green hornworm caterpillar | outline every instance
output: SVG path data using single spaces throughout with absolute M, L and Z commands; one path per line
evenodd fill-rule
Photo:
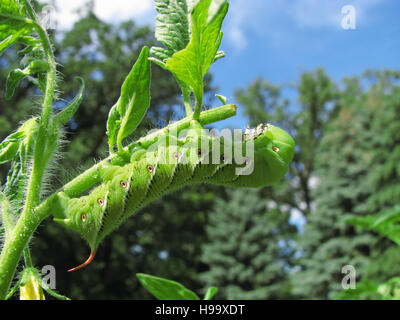
M 232 150 L 230 144 L 227 149 L 227 140 L 208 136 L 200 124 L 193 123 L 191 129 L 184 139 L 180 139 L 171 134 L 167 133 L 149 148 L 137 147 L 131 154 L 130 161 L 123 165 L 106 164 L 99 168 L 102 183 L 87 194 L 77 198 L 70 198 L 64 192 L 59 192 L 54 209 L 55 221 L 80 233 L 83 238 L 89 243 L 91 250 L 91 255 L 85 263 L 68 271 L 73 271 L 85 266 L 91 262 L 102 239 L 121 224 L 124 220 L 152 201 L 171 191 L 176 190 L 186 185 L 198 183 L 207 183 L 235 187 L 259 187 L 273 184 L 282 178 L 287 172 L 295 150 L 295 145 L 292 137 L 280 128 L 269 125 L 261 125 L 255 130 L 247 130 L 245 135 L 241 137 L 240 146 L 241 151 L 245 150 L 251 142 L 254 148 L 254 155 L 251 159 L 247 158 L 243 163 L 239 164 L 231 159 L 226 150 Z M 245 176 L 238 169 L 246 167 L 252 160 L 253 171 Z M 224 150 L 215 162 L 215 146 L 219 146 L 219 150 Z

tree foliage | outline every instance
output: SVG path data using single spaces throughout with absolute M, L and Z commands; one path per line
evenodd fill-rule
M 320 182 L 314 193 L 315 210 L 309 215 L 305 231 L 300 243 L 303 251 L 301 262 L 302 270 L 294 276 L 296 292 L 302 297 L 329 299 L 334 298 L 341 289 L 341 281 L 344 276 L 341 272 L 343 265 L 353 265 L 357 271 L 357 280 L 372 280 L 379 275 L 378 269 L 385 270 L 381 260 L 375 259 L 387 250 L 393 251 L 393 245 L 388 240 L 351 225 L 345 221 L 351 217 L 362 217 L 370 214 L 375 215 L 384 208 L 392 207 L 397 203 L 396 198 L 398 194 L 398 160 L 391 160 L 397 157 L 398 141 L 398 108 L 399 104 L 398 87 L 393 84 L 393 76 L 397 77 L 397 73 L 388 71 L 376 72 L 369 71 L 360 79 L 354 78 L 345 80 L 346 86 L 340 94 L 340 98 L 316 154 L 317 176 Z M 366 79 L 372 81 L 366 85 Z M 390 257 L 386 255 L 385 261 Z M 392 276 L 391 271 L 387 276 Z

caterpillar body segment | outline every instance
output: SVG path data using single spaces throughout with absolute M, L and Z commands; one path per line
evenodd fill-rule
M 76 198 L 70 198 L 61 192 L 55 205 L 54 217 L 56 221 L 78 232 L 90 245 L 92 252 L 89 262 L 93 259 L 94 254 L 103 238 L 118 227 L 122 222 L 144 206 L 165 194 L 191 184 L 206 183 L 235 187 L 259 187 L 273 184 L 282 178 L 287 172 L 295 150 L 294 141 L 286 132 L 276 127 L 269 125 L 258 127 L 256 131 L 248 132 L 243 136 L 238 144 L 206 135 L 205 130 L 197 123 L 192 123 L 192 129 L 182 138 L 177 138 L 166 133 L 160 137 L 157 142 L 146 148 L 139 148 L 133 152 L 130 158 L 130 162 L 120 166 L 116 165 L 104 165 L 101 169 L 102 184 L 96 187 L 86 195 Z M 252 157 L 243 157 L 248 150 L 249 145 L 253 148 Z M 239 162 L 236 156 L 238 152 L 242 157 Z M 244 172 L 247 168 L 251 168 L 249 172 Z
M 66 227 L 74 230 L 81 234 L 85 238 L 92 250 L 97 246 L 97 241 L 98 235 L 102 226 L 104 215 L 107 209 L 107 203 L 109 191 L 107 185 L 100 185 L 93 190 L 90 194 L 79 198 L 68 198 L 65 194 L 61 193 L 59 197 L 63 211 L 61 213 L 58 206 L 54 212 L 55 218 L 54 220 L 60 223 Z M 63 216 L 66 218 L 59 218 Z

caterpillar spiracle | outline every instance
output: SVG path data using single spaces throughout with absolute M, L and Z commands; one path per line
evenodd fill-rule
M 170 192 L 191 184 L 206 183 L 234 187 L 258 187 L 271 185 L 280 180 L 287 172 L 295 151 L 295 144 L 291 136 L 280 128 L 267 124 L 259 127 L 242 135 L 239 149 L 244 152 L 251 142 L 253 146 L 254 156 L 250 159 L 245 159 L 242 163 L 238 163 L 227 154 L 226 150 L 232 150 L 233 146 L 227 146 L 227 139 L 219 139 L 205 134 L 205 130 L 200 126 L 194 126 L 183 139 L 176 138 L 168 133 L 159 141 L 147 148 L 139 147 L 132 152 L 129 162 L 123 165 L 113 165 L 107 162 L 99 169 L 102 183 L 94 188 L 86 195 L 75 198 L 71 198 L 61 191 L 58 195 L 54 211 L 54 220 L 65 226 L 78 232 L 88 243 L 91 249 L 91 253 L 87 261 L 79 266 L 68 271 L 73 271 L 88 265 L 93 259 L 100 242 L 126 219 L 152 201 Z M 252 161 L 252 171 L 248 174 L 240 174 L 240 169 L 247 166 Z M 216 161 L 214 152 L 216 144 L 221 155 Z

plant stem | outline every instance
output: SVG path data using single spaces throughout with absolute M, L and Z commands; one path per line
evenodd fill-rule
M 32 208 L 38 204 L 43 174 L 47 164 L 52 154 L 46 153 L 46 138 L 50 119 L 52 112 L 52 106 L 56 84 L 56 65 L 53 52 L 47 32 L 41 27 L 40 22 L 33 10 L 33 9 L 29 1 L 25 1 L 28 13 L 35 23 L 35 26 L 42 44 L 46 59 L 50 69 L 47 73 L 46 78 L 46 88 L 44 93 L 44 97 L 38 131 L 37 140 L 35 144 L 34 151 L 32 169 L 31 175 L 28 184 L 25 206 L 22 215 L 32 211 Z
M 190 100 L 190 91 L 185 89 L 186 88 L 182 88 L 182 92 L 184 101 L 184 105 L 186 113 L 186 117 L 190 117 L 193 113 L 193 111 Z
M 7 292 L 9 288 L 22 252 L 25 248 L 33 233 L 44 218 L 45 219 L 51 212 L 35 212 L 37 214 L 21 216 L 13 230 L 12 235 L 6 238 L 0 258 L 0 299 L 4 299 L 7 295 Z
M 34 209 L 39 203 L 40 194 L 43 176 L 45 169 L 53 153 L 46 149 L 49 123 L 52 112 L 52 106 L 56 84 L 56 65 L 53 52 L 47 32 L 41 27 L 40 22 L 29 1 L 27 0 L 25 2 L 27 13 L 33 21 L 41 41 L 47 62 L 50 68 L 46 76 L 46 89 L 45 89 L 41 115 L 38 130 L 37 139 L 34 148 L 32 167 L 32 171 L 29 178 L 24 207 L 20 217 L 15 227 L 9 237 L 7 237 L 0 257 L 0 300 L 5 298 L 13 277 L 22 253 L 29 241 L 33 233 L 41 221 L 49 214 L 40 215 L 35 213 Z M 29 251 L 26 251 L 28 263 L 31 263 Z
M 203 99 L 203 93 L 201 90 L 196 96 L 196 101 L 195 110 L 193 114 L 193 120 L 197 120 L 198 121 L 200 120 L 200 116 L 202 107 Z
M 24 256 L 25 266 L 28 267 L 33 267 L 32 259 L 31 256 L 29 248 L 26 246 L 24 250 Z
M 193 118 L 189 116 L 171 124 L 164 128 L 156 131 L 142 138 L 128 146 L 128 149 L 131 150 L 138 146 L 142 146 L 146 147 L 154 143 L 158 136 L 166 131 L 175 131 L 178 133 L 183 130 L 188 128 Z M 231 104 L 227 105 L 205 111 L 199 114 L 199 123 L 203 126 L 224 120 L 236 115 L 237 107 Z

